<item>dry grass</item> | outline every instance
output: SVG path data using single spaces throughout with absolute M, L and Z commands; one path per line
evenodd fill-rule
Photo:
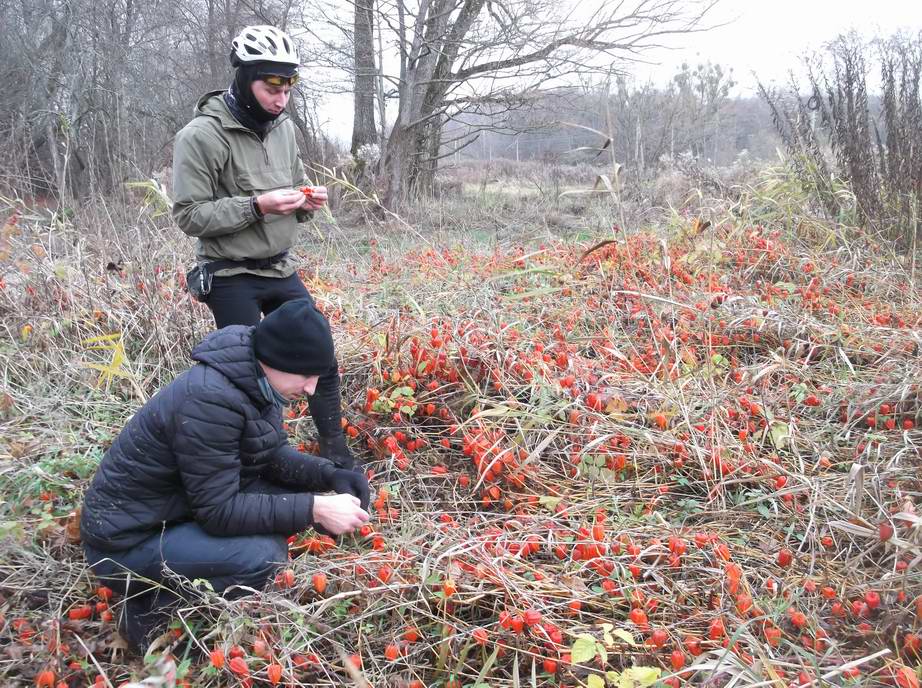
M 617 685 L 650 685 L 654 680 L 709 685 L 786 685 L 799 677 L 839 683 L 915 685 L 901 667 L 918 663 L 910 648 L 920 620 L 919 440 L 920 294 L 907 267 L 868 241 L 843 242 L 839 229 L 810 218 L 791 190 L 773 177 L 740 193 L 732 206 L 701 200 L 712 226 L 704 229 L 691 212 L 660 213 L 658 223 L 612 234 L 614 210 L 603 204 L 579 218 L 561 209 L 567 230 L 558 232 L 527 213 L 528 204 L 485 208 L 475 200 L 444 200 L 402 223 L 351 228 L 332 225 L 306 233 L 303 277 L 334 325 L 344 376 L 344 400 L 356 450 L 369 461 L 377 494 L 373 532 L 329 547 L 310 537 L 293 543 L 295 585 L 232 602 L 210 595 L 181 611 L 175 633 L 163 638 L 176 662 L 148 663 L 124 659 L 109 622 L 67 620 L 67 609 L 93 599 L 94 588 L 67 533 L 68 518 L 106 445 L 141 401 L 187 365 L 187 352 L 211 325 L 205 310 L 185 297 L 178 280 L 190 248 L 163 219 L 121 204 L 59 222 L 27 213 L 5 231 L 0 323 L 5 330 L 0 397 L 0 525 L 6 533 L 0 557 L 0 673 L 6 685 L 30 684 L 40 669 L 52 668 L 72 686 L 150 678 L 148 685 L 171 685 L 170 670 L 194 686 L 240 685 L 230 672 L 207 667 L 207 650 L 243 647 L 255 685 L 268 685 L 266 665 L 277 661 L 290 685 L 406 685 L 418 679 L 428 686 L 597 685 L 606 678 Z M 125 358 L 107 381 L 85 364 L 112 361 L 113 349 L 94 349 L 87 339 L 120 332 Z M 288 422 L 295 439 L 309 444 L 312 424 L 296 406 Z M 502 612 L 521 617 L 528 609 L 540 613 L 543 622 L 516 634 Z M 316 571 L 330 579 L 323 596 L 311 587 Z M 252 655 L 259 638 L 271 647 L 272 660 Z M 677 649 L 687 664 L 675 675 L 669 658 Z M 881 523 L 893 525 L 894 537 L 880 541 Z M 407 628 L 418 628 L 419 640 L 402 641 Z M 397 660 L 385 658 L 389 644 L 400 646 Z M 778 565 L 782 548 L 791 551 L 791 564 Z M 482 218 L 485 228 L 472 232 L 470 218 Z M 859 678 L 842 678 L 857 661 Z M 412 402 L 395 417 L 396 400 Z

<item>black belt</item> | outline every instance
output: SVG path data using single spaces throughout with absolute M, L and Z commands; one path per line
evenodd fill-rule
M 208 272 L 212 274 L 220 270 L 241 267 L 247 269 L 265 269 L 285 259 L 288 255 L 288 251 L 284 251 L 268 258 L 239 260 L 221 259 L 204 263 L 203 268 Z
M 221 259 L 197 264 L 186 274 L 187 289 L 197 301 L 206 302 L 211 291 L 213 277 L 216 271 L 233 268 L 260 269 L 268 268 L 286 258 L 288 250 L 267 258 L 238 260 Z

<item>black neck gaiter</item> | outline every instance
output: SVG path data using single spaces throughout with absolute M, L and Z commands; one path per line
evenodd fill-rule
M 263 109 L 253 94 L 251 86 L 256 76 L 256 69 L 254 65 L 242 65 L 236 69 L 235 77 L 224 97 L 225 102 L 233 115 L 242 125 L 252 130 L 263 139 L 273 123 L 279 115 L 274 115 Z

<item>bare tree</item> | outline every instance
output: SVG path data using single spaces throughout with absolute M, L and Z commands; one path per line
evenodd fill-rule
M 672 146 L 671 154 L 675 155 L 676 151 L 674 143 L 678 135 L 695 159 L 710 158 L 714 164 L 718 163 L 719 140 L 723 137 L 720 129 L 722 112 L 729 99 L 729 94 L 735 83 L 732 77 L 732 68 L 726 71 L 720 65 L 707 62 L 692 68 L 686 63 L 682 65 L 680 72 L 674 77 L 673 82 L 677 91 L 677 104 L 679 108 L 671 130 Z
M 385 203 L 392 207 L 430 186 L 438 159 L 471 142 L 459 141 L 446 152 L 440 139 L 445 124 L 465 113 L 501 110 L 532 96 L 544 85 L 564 82 L 571 74 L 610 70 L 612 60 L 631 60 L 669 35 L 703 30 L 702 20 L 717 1 L 641 0 L 611 4 L 602 2 L 592 13 L 577 15 L 573 9 L 564 14 L 559 3 L 546 0 L 506 0 L 497 3 L 484 0 L 423 0 L 413 9 L 402 0 L 394 0 L 392 5 L 379 4 L 379 20 L 389 26 L 399 53 L 399 76 L 390 76 L 398 101 L 396 120 L 387 139 L 385 154 Z
M 231 38 L 247 23 L 272 23 L 284 26 L 294 9 L 290 0 L 263 0 L 255 6 L 243 0 L 26 0 L 22 2 L 0 0 L 6 39 L 0 43 L 0 139 L 16 144 L 0 147 L 0 184 L 25 194 L 51 194 L 64 204 L 78 197 L 110 192 L 126 180 L 146 176 L 169 164 L 171 137 L 190 119 L 196 99 L 206 91 L 227 86 L 232 73 L 227 57 Z M 295 112 L 302 133 L 311 134 L 304 112 Z M 307 108 L 310 98 L 299 101 Z
M 354 10 L 354 58 L 355 70 L 354 93 L 354 118 L 352 140 L 350 150 L 354 156 L 363 145 L 377 143 L 377 132 L 375 126 L 375 110 L 377 102 L 377 70 L 375 64 L 374 29 L 374 0 L 356 0 Z
M 760 92 L 769 106 L 794 170 L 803 185 L 831 217 L 865 225 L 896 242 L 900 248 L 914 253 L 922 230 L 922 153 L 918 144 L 922 136 L 922 98 L 919 93 L 922 76 L 922 34 L 898 34 L 869 43 L 857 33 L 842 35 L 827 45 L 825 52 L 808 61 L 806 90 L 792 78 L 788 93 L 771 92 L 760 84 Z M 878 67 L 881 80 L 881 96 L 869 95 L 868 81 L 872 66 Z M 843 181 L 852 192 L 853 204 L 840 190 Z

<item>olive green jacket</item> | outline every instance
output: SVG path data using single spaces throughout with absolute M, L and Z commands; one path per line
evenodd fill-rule
M 195 117 L 175 137 L 173 165 L 173 218 L 185 234 L 197 238 L 196 258 L 200 263 L 220 259 L 238 260 L 268 258 L 290 249 L 298 236 L 298 223 L 308 220 L 313 213 L 300 210 L 289 216 L 269 214 L 260 219 L 254 212 L 250 198 L 271 190 L 296 188 L 308 184 L 295 138 L 295 129 L 287 114 L 282 113 L 263 139 L 235 119 L 223 100 L 223 90 L 204 94 L 195 108 Z M 230 268 L 216 272 L 223 276 L 245 272 L 269 277 L 286 277 L 294 272 L 296 266 L 293 255 L 265 269 Z

